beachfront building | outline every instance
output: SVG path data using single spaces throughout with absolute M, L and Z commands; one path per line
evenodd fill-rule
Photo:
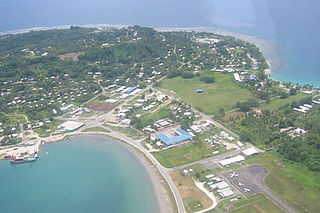
M 73 131 L 77 129 L 78 129 L 84 125 L 85 124 L 81 122 L 71 121 L 67 121 L 57 127 L 57 129 L 61 130 L 62 131 Z
M 161 142 L 168 146 L 176 144 L 182 142 L 192 139 L 192 135 L 185 131 L 186 130 L 180 129 L 175 129 L 174 131 L 176 136 L 172 137 L 167 136 L 165 133 L 161 133 L 155 136 L 161 141 Z

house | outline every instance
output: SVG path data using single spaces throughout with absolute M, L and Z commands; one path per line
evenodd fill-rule
M 61 111 L 66 112 L 64 111 L 68 111 L 75 105 L 71 104 L 69 105 L 68 105 L 65 107 L 60 108 Z
M 233 76 L 234 74 L 234 78 L 235 80 L 240 82 L 241 81 L 240 77 L 238 73 L 234 73 Z

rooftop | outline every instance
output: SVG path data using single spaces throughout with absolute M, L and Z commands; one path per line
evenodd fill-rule
M 168 146 L 171 145 L 188 140 L 192 138 L 192 136 L 187 132 L 182 129 L 176 129 L 175 132 L 179 135 L 169 138 L 166 134 L 162 133 L 161 133 L 155 136 L 159 139 L 165 144 Z

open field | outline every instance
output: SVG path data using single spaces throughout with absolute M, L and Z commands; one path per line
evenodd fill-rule
M 281 157 L 278 153 L 273 151 L 251 158 L 246 162 L 249 164 L 254 164 L 258 163 L 271 173 L 265 178 L 265 183 L 271 190 L 299 212 L 317 212 L 320 208 L 320 204 L 318 201 L 320 197 L 320 174 L 315 172 L 310 171 L 305 167 L 299 164 L 288 161 Z
M 89 108 L 95 111 L 106 111 L 106 112 L 111 110 L 117 106 L 118 105 L 113 104 L 109 104 L 101 102 L 91 102 L 87 104 L 88 108 Z
M 303 92 L 298 91 L 296 95 L 292 96 L 287 97 L 289 98 L 284 99 L 280 99 L 280 98 L 273 100 L 268 104 L 263 104 L 259 107 L 265 110 L 275 110 L 282 106 L 286 104 L 290 104 L 294 101 L 295 101 L 299 102 L 302 98 L 307 97 L 308 97 L 308 95 L 301 93 Z
M 194 142 L 196 143 L 187 144 L 182 146 L 164 150 L 159 152 L 154 152 L 152 153 L 162 165 L 168 168 L 171 168 L 177 166 L 183 165 L 189 163 L 198 161 L 213 156 L 212 154 L 212 150 L 209 144 L 208 144 L 204 142 Z M 221 147 L 220 153 L 226 152 L 225 151 L 225 149 Z
M 141 139 L 145 137 L 145 136 L 146 135 L 141 132 L 131 127 L 124 127 L 112 126 L 105 124 L 103 125 L 105 126 L 116 131 L 118 131 L 124 134 L 133 139 Z
M 215 209 L 208 212 L 209 213 L 220 213 L 230 211 L 230 212 L 239 213 L 283 213 L 285 212 L 272 201 L 265 196 L 264 194 L 260 193 L 255 195 L 254 195 L 247 198 L 240 196 L 238 197 L 242 197 L 236 202 L 231 202 L 230 200 L 234 198 L 229 198 L 222 201 L 221 201 Z
M 194 79 L 184 79 L 180 77 L 169 79 L 165 79 L 162 84 L 162 88 L 171 90 L 175 92 L 175 96 L 182 99 L 186 103 L 191 105 L 197 109 L 207 114 L 213 114 L 217 113 L 220 108 L 224 108 L 225 111 L 228 111 L 234 108 L 237 102 L 247 101 L 249 98 L 253 98 L 250 91 L 246 89 L 242 89 L 233 82 L 233 76 L 230 74 L 226 74 L 214 72 L 213 74 L 215 79 L 215 83 L 205 83 L 199 80 L 199 77 L 195 77 Z M 200 94 L 195 93 L 197 89 L 204 89 L 204 92 Z
M 13 125 L 19 123 L 25 123 L 27 122 L 25 117 L 24 115 L 16 114 L 5 114 L 7 121 L 8 125 Z
M 189 212 L 193 212 L 208 208 L 208 207 L 212 205 L 212 201 L 200 190 L 197 188 L 193 181 L 191 175 L 185 176 L 182 175 L 180 170 L 178 170 L 170 173 L 170 175 L 173 181 L 177 187 L 184 203 L 186 211 Z

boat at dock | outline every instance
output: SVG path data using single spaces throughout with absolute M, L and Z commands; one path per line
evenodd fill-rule
M 11 161 L 12 164 L 17 164 L 22 163 L 31 162 L 36 160 L 36 157 L 29 156 L 29 157 L 20 158 L 16 158 L 12 160 Z

